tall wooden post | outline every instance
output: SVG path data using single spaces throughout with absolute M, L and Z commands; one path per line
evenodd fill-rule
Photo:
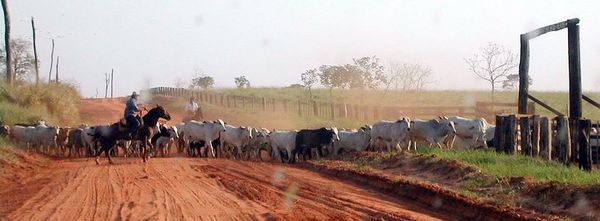
M 59 56 L 57 56 L 56 64 L 55 77 L 55 83 L 59 83 Z
M 111 98 L 113 98 L 113 94 L 114 80 L 114 69 L 111 69 Z
M 49 84 L 51 81 L 51 77 L 53 65 L 54 57 L 54 48 L 55 46 L 54 39 L 52 39 L 51 57 L 51 61 L 50 66 L 48 82 Z
M 7 0 L 1 0 L 1 2 L 3 9 L 4 16 L 5 30 L 5 47 L 6 59 L 7 83 L 11 85 L 15 78 L 15 74 L 12 67 L 12 48 L 10 43 L 11 25 L 9 11 L 7 3 Z
M 520 37 L 520 52 L 519 75 L 519 81 L 518 114 L 527 114 L 527 105 L 529 82 L 528 83 L 529 75 L 528 77 L 529 55 L 529 41 L 526 34 L 522 34 Z
M 582 118 L 582 94 L 581 79 L 580 56 L 579 33 L 578 19 L 572 19 L 567 21 L 568 33 L 568 48 L 569 70 L 569 92 L 570 96 L 569 109 L 569 116 L 572 118 Z
M 36 38 L 36 33 L 35 28 L 34 19 L 32 16 L 31 21 L 32 30 L 33 42 L 34 62 L 35 71 L 36 75 L 36 84 L 39 84 L 39 64 L 37 55 Z

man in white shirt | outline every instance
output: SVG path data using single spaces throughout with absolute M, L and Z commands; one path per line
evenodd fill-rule
M 185 109 L 185 111 L 187 115 L 186 119 L 200 120 L 204 118 L 201 110 L 198 104 L 195 102 L 193 97 L 190 97 L 189 102 L 186 106 Z

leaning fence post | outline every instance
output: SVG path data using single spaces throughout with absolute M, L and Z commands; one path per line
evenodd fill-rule
M 581 119 L 579 125 L 579 162 L 579 167 L 587 171 L 592 171 L 592 160 L 590 142 L 590 133 L 592 125 L 591 120 L 587 119 Z
M 539 123 L 540 131 L 539 142 L 540 150 L 540 154 L 539 154 L 542 159 L 551 160 L 552 158 L 552 131 L 551 124 L 549 118 L 544 116 L 545 117 L 540 117 L 540 125 Z
M 520 117 L 519 119 L 520 133 L 521 137 L 520 135 L 521 141 L 520 139 L 521 150 L 523 155 L 532 156 L 533 154 L 531 142 L 531 134 L 529 117 L 527 116 L 525 117 Z

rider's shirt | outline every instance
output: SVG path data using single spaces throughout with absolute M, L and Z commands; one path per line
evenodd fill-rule
M 135 113 L 139 111 L 139 109 L 137 105 L 137 99 L 136 99 L 132 97 L 127 101 L 126 106 L 124 113 L 124 117 L 131 116 L 129 115 L 135 116 Z
M 191 102 L 193 103 L 188 103 L 186 106 L 185 110 L 188 112 L 196 112 L 199 108 L 198 104 L 195 102 Z

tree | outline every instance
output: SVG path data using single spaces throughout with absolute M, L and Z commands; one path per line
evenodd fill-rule
M 192 88 L 196 88 L 198 87 L 204 89 L 208 89 L 213 87 L 215 82 L 214 83 L 214 79 L 210 76 L 202 75 L 200 76 L 198 76 L 192 79 L 192 82 L 190 86 Z
M 364 89 L 368 88 L 370 89 L 374 89 L 378 87 L 383 84 L 386 80 L 384 73 L 384 67 L 379 64 L 379 59 L 375 56 L 370 57 L 364 57 L 357 59 L 353 59 L 354 66 L 350 66 L 346 65 L 348 71 L 356 71 L 358 75 L 360 82 L 357 82 L 360 87 Z
M 344 75 L 344 67 L 336 65 L 323 65 L 319 67 L 320 74 L 319 72 L 319 83 L 329 89 L 330 93 L 331 98 L 333 93 L 333 88 L 344 88 L 348 83 L 348 79 Z
M 243 75 L 235 78 L 234 77 L 234 81 L 235 83 L 237 88 L 250 88 L 250 81 Z
M 12 73 L 16 76 L 16 79 L 22 80 L 26 80 L 31 73 L 32 75 L 35 71 L 35 60 L 32 54 L 31 49 L 31 44 L 29 41 L 22 39 L 13 39 L 10 44 L 11 48 L 11 69 Z M 7 74 L 6 67 L 6 57 L 5 48 L 0 48 L 0 64 L 4 66 L 1 69 L 3 74 Z
M 500 45 L 490 42 L 486 47 L 482 48 L 479 53 L 470 58 L 465 58 L 465 60 L 468 65 L 470 70 L 478 77 L 490 83 L 492 101 L 493 103 L 496 88 L 498 84 L 502 83 L 500 79 L 512 73 L 512 72 L 518 65 L 516 61 L 517 59 L 516 55 L 509 50 Z
M 405 64 L 391 63 L 389 68 L 388 75 L 389 75 L 388 79 L 387 86 L 393 85 L 396 90 L 410 91 L 409 90 L 419 91 L 423 89 L 425 85 L 431 83 L 431 76 L 432 72 L 429 66 L 417 64 L 403 63 Z
M 304 87 L 308 88 L 309 96 L 312 100 L 312 95 L 311 88 L 317 83 L 318 83 L 319 78 L 319 74 L 317 69 L 310 69 L 301 74 L 301 80 L 303 83 Z

